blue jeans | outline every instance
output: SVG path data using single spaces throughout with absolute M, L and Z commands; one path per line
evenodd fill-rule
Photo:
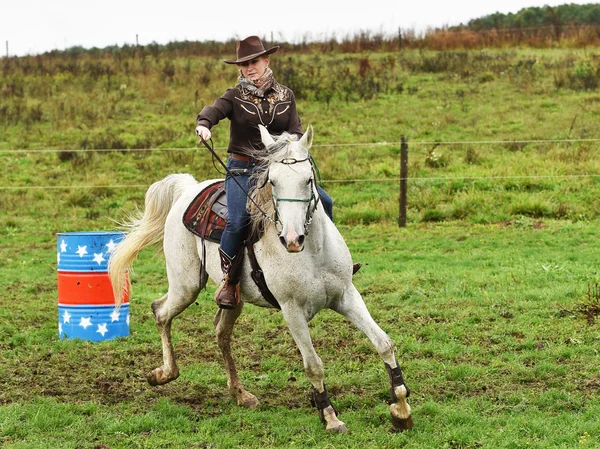
M 258 165 L 252 158 L 247 162 L 229 158 L 226 166 L 231 174 L 227 173 L 225 180 L 225 184 L 228 212 L 228 217 L 225 229 L 221 237 L 220 248 L 231 258 L 235 257 L 238 253 L 248 235 L 250 228 L 250 218 L 247 208 L 247 198 L 245 192 L 249 192 L 253 186 L 250 177 Z M 320 187 L 316 186 L 326 213 L 332 220 L 333 199 Z

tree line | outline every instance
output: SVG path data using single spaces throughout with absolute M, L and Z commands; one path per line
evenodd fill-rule
M 497 29 L 509 29 L 530 28 L 572 26 L 593 25 L 600 25 L 600 4 L 596 3 L 584 4 L 586 5 L 572 4 L 565 4 L 553 7 L 549 6 L 524 8 L 516 13 L 495 13 L 469 21 L 466 25 L 462 25 L 456 28 L 467 28 L 474 31 Z

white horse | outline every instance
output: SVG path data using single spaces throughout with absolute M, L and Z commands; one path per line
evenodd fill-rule
M 344 240 L 320 203 L 308 150 L 312 146 L 313 131 L 311 125 L 301 139 L 284 133 L 276 141 L 261 125 L 261 136 L 266 155 L 261 160 L 266 168 L 251 195 L 257 207 L 253 208 L 253 221 L 263 220 L 264 233 L 255 246 L 256 257 L 264 273 L 268 287 L 277 299 L 292 336 L 301 353 L 306 374 L 313 387 L 313 399 L 327 430 L 345 432 L 346 427 L 329 401 L 324 381 L 323 363 L 314 349 L 309 331 L 309 322 L 320 309 L 329 308 L 343 315 L 367 335 L 384 362 L 390 379 L 391 393 L 390 411 L 393 425 L 400 430 L 411 429 L 412 421 L 410 407 L 406 400 L 410 392 L 404 382 L 391 339 L 374 321 L 352 281 L 352 259 Z M 222 277 L 217 244 L 205 240 L 205 261 L 201 260 L 203 252 L 201 239 L 190 232 L 182 222 L 183 212 L 200 191 L 215 180 L 198 183 L 190 174 L 172 174 L 152 185 L 145 195 L 145 210 L 127 224 L 129 232 L 109 259 L 109 270 L 117 304 L 121 304 L 123 293 L 128 287 L 127 270 L 144 247 L 163 242 L 168 282 L 168 293 L 152 303 L 152 308 L 162 342 L 164 363 L 146 376 L 151 385 L 166 384 L 179 376 L 171 338 L 171 324 L 173 319 L 194 302 L 201 288 L 201 266 L 203 262 L 211 279 L 219 283 Z M 242 305 L 230 310 L 218 310 L 214 322 L 218 344 L 223 354 L 230 392 L 240 405 L 253 408 L 259 404 L 258 399 L 244 388 L 238 376 L 230 345 L 234 324 L 241 313 L 244 302 L 263 307 L 272 307 L 264 298 L 249 275 L 251 268 L 246 255 L 241 280 Z

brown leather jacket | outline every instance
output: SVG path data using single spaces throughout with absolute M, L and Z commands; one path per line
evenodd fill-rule
M 272 135 L 279 135 L 284 132 L 299 135 L 303 133 L 301 121 L 298 115 L 293 91 L 275 81 L 272 87 L 265 92 L 264 98 L 243 92 L 240 85 L 230 88 L 210 106 L 205 106 L 197 116 L 196 123 L 210 129 L 226 117 L 230 120 L 230 140 L 227 152 L 248 155 L 263 150 L 258 125 L 263 124 Z

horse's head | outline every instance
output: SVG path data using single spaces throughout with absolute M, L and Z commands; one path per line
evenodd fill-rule
M 264 127 L 260 125 L 261 137 L 267 153 L 266 160 L 268 169 L 265 173 L 265 182 L 270 188 L 274 214 L 273 218 L 278 229 L 279 239 L 288 252 L 301 252 L 304 247 L 304 241 L 308 228 L 318 204 L 319 198 L 309 151 L 312 144 L 313 134 L 313 128 L 309 125 L 306 132 L 300 139 L 285 133 L 276 140 L 272 137 Z

